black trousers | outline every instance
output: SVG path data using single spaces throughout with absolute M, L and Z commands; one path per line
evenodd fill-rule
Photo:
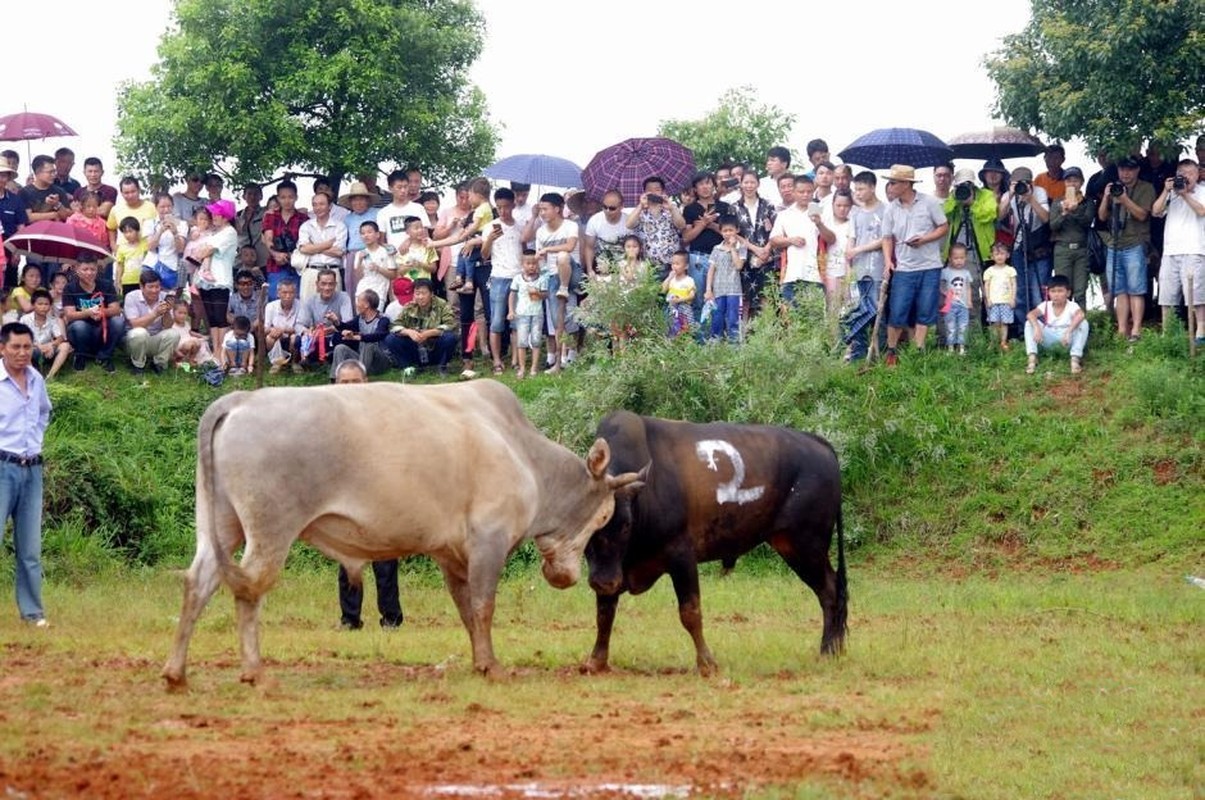
M 398 585 L 398 573 L 399 563 L 397 559 L 371 562 L 376 584 L 378 610 L 381 616 L 380 621 L 382 626 L 394 627 L 401 624 L 403 618 Z M 340 565 L 338 575 L 341 622 L 356 627 L 361 625 L 361 611 L 363 600 L 363 586 L 352 586 L 347 571 Z

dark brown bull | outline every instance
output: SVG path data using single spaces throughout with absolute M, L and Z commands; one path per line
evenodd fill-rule
M 656 419 L 619 410 L 602 419 L 596 434 L 610 445 L 612 456 L 609 469 L 619 474 L 651 466 L 643 489 L 617 491 L 615 512 L 609 523 L 594 534 L 586 548 L 591 587 L 597 592 L 597 640 L 584 668 L 590 671 L 607 670 L 610 638 L 620 595 L 625 591 L 640 595 L 668 572 L 678 599 L 680 620 L 694 641 L 700 673 L 710 674 L 717 665 L 703 637 L 697 564 L 718 559 L 727 566 L 760 543 L 767 542 L 817 595 L 824 617 L 821 651 L 828 654 L 841 651 L 845 637 L 848 598 L 844 558 L 840 467 L 832 447 L 821 437 L 785 428 L 721 423 L 697 424 Z M 828 555 L 835 525 L 837 532 L 837 570 L 832 567 Z

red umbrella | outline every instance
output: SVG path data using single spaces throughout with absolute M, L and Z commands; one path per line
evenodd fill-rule
M 0 141 L 15 141 L 79 135 L 71 127 L 52 115 L 25 111 L 0 117 Z
M 50 220 L 43 220 L 29 224 L 4 242 L 5 246 L 13 254 L 29 256 L 39 260 L 58 263 L 77 260 L 82 251 L 94 253 L 102 263 L 113 260 L 106 243 L 102 243 L 88 231 L 65 222 Z
M 655 176 L 663 178 L 666 193 L 675 194 L 690 186 L 696 169 L 693 153 L 681 144 L 666 138 L 633 138 L 598 151 L 583 172 L 582 179 L 588 199 L 600 200 L 608 190 L 619 190 L 627 202 L 632 203 L 643 193 L 643 180 Z

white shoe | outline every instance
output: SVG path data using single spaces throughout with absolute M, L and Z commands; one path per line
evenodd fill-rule
M 565 361 L 566 365 L 572 364 L 576 360 L 577 356 L 577 351 L 574 349 L 569 349 L 565 356 Z
M 50 627 L 50 624 L 48 620 L 44 618 L 40 618 L 32 622 L 33 627 L 41 629 L 45 629 Z

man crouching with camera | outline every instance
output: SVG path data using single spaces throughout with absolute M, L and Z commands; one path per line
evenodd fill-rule
M 1098 210 L 1098 220 L 1109 224 L 1101 234 L 1107 246 L 1106 274 L 1113 292 L 1119 335 L 1128 337 L 1131 343 L 1139 340 L 1147 290 L 1147 249 L 1150 243 L 1150 212 L 1155 199 L 1155 189 L 1148 183 L 1138 179 L 1140 164 L 1134 156 L 1128 156 L 1117 161 L 1118 181 L 1106 185 Z
M 1162 309 L 1163 331 L 1167 333 L 1177 305 L 1186 301 L 1195 317 L 1195 342 L 1198 347 L 1205 345 L 1205 220 L 1205 184 L 1199 183 L 1199 165 L 1190 158 L 1179 161 L 1175 176 L 1167 178 L 1160 195 L 1153 204 L 1152 213 L 1157 217 L 1166 217 L 1162 258 L 1158 278 L 1159 285 L 1158 302 Z

